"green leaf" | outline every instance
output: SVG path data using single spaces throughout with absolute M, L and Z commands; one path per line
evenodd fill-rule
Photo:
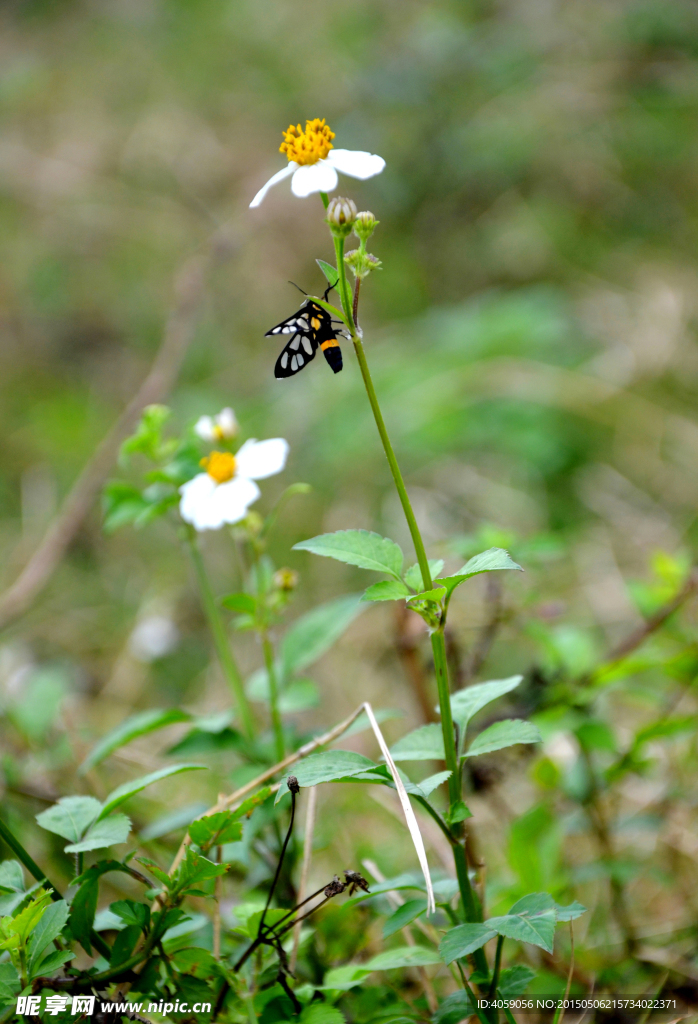
M 299 1019 L 301 1024 L 345 1024 L 346 1019 L 344 1015 L 341 1011 L 327 1003 L 321 1002 L 312 1002 L 303 1009 Z
M 408 900 L 394 912 L 386 921 L 383 927 L 383 939 L 388 938 L 396 932 L 407 926 L 418 917 L 425 912 L 427 905 L 427 901 L 423 899 Z
M 30 974 L 31 978 L 49 975 L 64 964 L 75 958 L 76 954 L 69 950 L 56 950 L 48 954 L 39 964 L 32 968 L 30 966 Z
M 198 819 L 189 826 L 189 834 L 192 840 L 206 852 L 211 846 L 240 841 L 242 837 L 242 825 L 237 819 L 233 811 L 221 811 Z
M 449 595 L 464 581 L 484 572 L 508 569 L 514 569 L 523 571 L 522 567 L 513 561 L 506 550 L 499 548 L 491 548 L 471 558 L 456 574 L 434 580 L 434 583 L 446 587 Z
M 122 900 L 114 902 L 110 905 L 109 910 L 123 921 L 128 926 L 137 926 L 142 930 L 149 924 L 150 918 L 150 909 L 147 905 L 131 900 Z
M 446 588 L 442 587 L 435 587 L 435 588 L 412 595 L 408 602 L 408 606 L 416 602 L 428 601 L 439 602 L 447 593 Z
M 114 860 L 101 860 L 89 868 L 73 881 L 78 887 L 71 904 L 69 920 L 71 930 L 76 939 L 80 942 L 87 953 L 91 955 L 90 937 L 94 921 L 98 897 L 99 879 L 103 874 L 113 871 L 128 873 L 128 868 L 123 864 Z
M 295 775 L 301 787 L 308 787 L 355 775 L 377 767 L 371 760 L 356 752 L 345 750 L 332 750 L 310 755 L 289 770 L 290 775 Z
M 54 805 L 36 816 L 37 823 L 43 828 L 72 842 L 78 842 L 82 836 L 84 832 L 100 813 L 102 806 L 98 800 L 90 796 L 70 796 L 62 798 Z
M 320 259 L 316 259 L 316 262 L 322 271 L 329 284 L 333 287 L 336 287 L 339 279 L 339 273 L 337 269 L 330 264 Z
M 554 907 L 556 918 L 558 922 L 568 922 L 576 919 L 587 912 L 587 908 L 577 901 L 573 901 L 572 903 L 566 906 L 561 906 L 556 903 Z
M 526 965 L 517 964 L 501 971 L 498 990 L 502 997 L 509 999 L 514 998 L 523 994 L 531 981 L 536 977 L 536 972 Z
M 25 890 L 24 878 L 21 864 L 17 860 L 10 859 L 0 862 L 0 890 L 8 893 L 12 892 L 23 893 Z
M 446 816 L 446 819 L 449 825 L 456 824 L 473 816 L 471 811 L 463 801 L 460 800 L 450 807 Z
M 390 752 L 395 761 L 435 760 L 444 760 L 445 756 L 442 730 L 440 724 L 432 723 L 417 729 L 403 737 L 392 747 Z
M 69 913 L 69 907 L 65 900 L 54 902 L 46 909 L 31 935 L 29 946 L 29 965 L 30 973 L 38 964 L 46 949 L 60 934 L 68 919 Z
M 125 801 L 148 786 L 169 776 L 187 771 L 204 769 L 208 766 L 196 764 L 181 764 L 167 767 L 126 783 L 118 787 L 106 798 L 99 816 L 100 820 L 104 818 Z
M 396 580 L 388 580 L 386 581 L 380 581 L 369 586 L 362 596 L 361 600 L 367 602 L 377 602 L 384 601 L 403 600 L 411 596 L 408 587 L 400 581 Z
M 257 608 L 257 602 L 252 595 L 242 592 L 236 592 L 228 595 L 222 598 L 220 603 L 225 608 L 240 614 L 254 615 Z
M 396 543 L 375 533 L 363 530 L 346 530 L 318 536 L 294 545 L 294 550 L 306 550 L 319 555 L 331 558 L 366 569 L 384 573 L 400 580 L 403 558 L 402 551 Z
M 123 814 L 115 814 L 105 818 L 98 820 L 87 832 L 80 842 L 66 846 L 64 849 L 66 853 L 77 853 L 95 850 L 126 842 L 131 828 L 130 818 Z
M 423 580 L 419 564 L 415 563 L 406 570 L 403 577 L 406 584 L 414 591 L 420 592 L 423 587 Z M 428 562 L 432 580 L 439 576 L 444 566 L 444 561 L 441 559 L 429 559 Z
M 554 909 L 555 902 L 552 896 L 546 892 L 529 893 L 514 904 L 509 910 L 509 914 L 521 914 L 532 915 L 542 913 L 546 913 Z
M 503 695 L 510 692 L 520 685 L 523 679 L 523 675 L 518 675 L 500 680 L 494 680 L 470 686 L 454 693 L 451 697 L 451 707 L 453 719 L 459 723 L 461 730 L 465 729 L 469 720 L 478 712 L 488 704 Z
M 382 952 L 361 966 L 365 971 L 390 970 L 405 967 L 424 966 L 443 963 L 436 951 L 417 945 L 400 947 Z
M 350 595 L 320 605 L 294 622 L 285 635 L 281 649 L 281 659 L 285 676 L 299 672 L 316 661 L 334 644 L 350 625 L 364 610 L 359 595 Z
M 405 779 L 403 779 L 407 792 L 427 799 L 433 791 L 450 777 L 452 771 L 441 771 L 430 776 L 422 780 L 418 783 L 409 782 Z
M 109 481 L 104 488 L 102 498 L 103 520 L 103 529 L 108 533 L 112 533 L 123 526 L 133 523 L 148 509 L 149 505 L 138 488 L 122 481 Z
M 506 719 L 492 724 L 475 738 L 464 756 L 468 757 L 475 756 L 501 749 L 520 743 L 530 744 L 540 742 L 541 736 L 537 726 L 530 722 L 518 719 Z
M 161 454 L 162 444 L 162 429 L 171 415 L 171 411 L 164 405 L 153 404 L 145 408 L 142 414 L 141 419 L 133 435 L 124 442 L 121 448 L 120 459 L 122 463 L 127 461 L 126 456 L 135 453 L 140 453 L 157 462 Z
M 556 920 L 554 908 L 544 912 L 529 916 L 522 914 L 512 914 L 488 919 L 485 924 L 497 933 L 506 937 L 536 945 L 543 948 L 549 953 L 553 952 L 554 933 Z
M 441 941 L 439 948 L 439 952 L 443 960 L 447 965 L 472 953 L 481 947 L 498 933 L 495 929 L 484 923 L 466 923 L 455 927 L 449 930 Z
M 116 750 L 138 738 L 177 722 L 191 721 L 191 715 L 177 708 L 153 709 L 135 715 L 128 718 L 102 738 L 92 749 L 80 766 L 79 771 L 84 774 L 101 762 Z
M 177 872 L 177 888 L 181 890 L 184 886 L 189 887 L 193 886 L 226 873 L 229 868 L 229 864 L 217 864 L 207 858 L 202 854 L 196 853 L 189 845 L 186 850 L 184 859 Z
M 434 1024 L 457 1024 L 474 1015 L 475 1011 L 467 991 L 460 989 L 451 993 L 442 1000 L 432 1018 Z
M 321 991 L 347 991 L 361 984 L 369 972 L 364 969 L 362 965 L 348 964 L 337 968 L 333 968 L 326 972 L 323 985 L 319 987 Z

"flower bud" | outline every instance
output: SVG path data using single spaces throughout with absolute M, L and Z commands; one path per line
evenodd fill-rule
M 350 199 L 339 197 L 334 197 L 329 203 L 327 210 L 326 220 L 334 237 L 344 238 L 350 233 L 354 224 L 357 212 L 355 203 Z
M 292 569 L 286 568 L 281 568 L 274 573 L 273 578 L 274 585 L 280 590 L 286 592 L 290 592 L 295 589 L 298 583 L 298 573 Z
M 378 222 L 372 212 L 368 211 L 362 211 L 357 214 L 355 220 L 353 228 L 355 234 L 362 242 L 366 242 L 380 222 Z
M 358 250 L 349 251 L 344 258 L 345 263 L 349 266 L 357 279 L 363 279 L 374 270 L 382 269 L 382 261 L 372 254 Z

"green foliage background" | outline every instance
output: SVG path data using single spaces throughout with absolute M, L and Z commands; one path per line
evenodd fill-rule
M 351 351 L 339 377 L 317 364 L 289 383 L 272 380 L 276 343 L 262 335 L 298 301 L 289 277 L 313 292 L 321 287 L 315 258 L 332 256 L 318 198 L 298 201 L 280 184 L 257 211 L 246 208 L 257 189 L 284 161 L 277 148 L 287 123 L 326 116 L 341 147 L 369 149 L 387 159 L 385 173 L 363 184 L 342 178 L 339 188 L 382 222 L 370 245 L 385 265 L 364 287 L 361 320 L 382 406 L 431 552 L 453 562 L 491 545 L 508 546 L 527 574 L 504 583 L 506 612 L 481 680 L 527 672 L 529 704 L 558 746 L 514 762 L 494 758 L 472 802 L 490 872 L 507 891 L 572 886 L 594 913 L 587 971 L 604 971 L 614 941 L 607 884 L 593 837 L 578 824 L 584 782 L 561 778 L 560 740 L 580 725 L 576 681 L 679 587 L 693 558 L 698 490 L 696 321 L 698 12 L 685 0 L 533 0 L 330 3 L 238 0 L 13 0 L 0 10 L 0 544 L 3 583 L 13 581 L 86 460 L 139 385 L 160 342 L 178 269 L 224 227 L 233 257 L 209 277 L 205 314 L 170 402 L 181 425 L 230 403 L 248 436 L 288 438 L 292 453 L 286 473 L 267 484 L 261 509 L 292 480 L 307 480 L 314 492 L 289 504 L 271 553 L 302 574 L 296 611 L 366 585 L 360 572 L 289 550 L 294 543 L 321 532 L 364 527 L 409 544 Z M 32 821 L 35 813 L 71 789 L 74 768 L 95 740 L 135 710 L 180 703 L 199 713 L 219 711 L 226 701 L 189 571 L 169 525 L 104 536 L 96 508 L 44 594 L 1 638 L 4 800 L 33 854 L 70 875 L 70 863 Z M 669 934 L 685 964 L 694 956 L 694 730 L 688 728 L 613 795 L 618 864 L 642 941 Z M 301 724 L 330 726 L 363 699 L 404 712 L 405 722 L 385 729 L 392 738 L 423 721 L 419 701 L 397 653 L 410 631 L 390 607 L 371 607 L 318 668 L 323 701 Z M 608 732 L 589 741 L 590 750 L 627 753 L 644 723 L 669 714 L 695 715 L 695 612 L 689 607 L 640 664 L 625 669 L 594 711 Z M 413 865 L 400 824 L 350 786 L 329 800 L 318 824 L 319 859 L 329 867 L 376 857 L 387 875 Z M 142 797 L 137 825 L 183 800 L 210 802 L 217 789 L 194 774 Z M 486 579 L 453 602 L 454 630 L 466 657 L 489 613 Z M 156 614 L 175 623 L 178 638 L 166 655 L 147 662 L 134 655 L 133 627 Z M 114 760 L 103 791 L 163 764 L 164 742 L 136 744 Z M 322 943 L 331 962 L 352 955 L 348 909 L 329 912 Z M 205 551 L 219 590 L 231 589 L 231 567 L 219 536 L 210 536 Z M 260 651 L 244 636 L 239 656 L 247 674 L 260 666 Z M 351 805 L 358 825 L 337 830 L 338 808 Z

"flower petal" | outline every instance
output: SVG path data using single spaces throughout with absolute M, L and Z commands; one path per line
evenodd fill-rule
M 207 442 L 213 443 L 216 439 L 216 435 L 214 431 L 214 422 L 211 416 L 204 415 L 198 419 L 194 427 L 194 431 L 198 437 Z
M 336 169 L 345 174 L 363 180 L 382 172 L 385 166 L 385 160 L 379 156 L 365 151 L 355 151 L 344 149 L 332 149 L 329 153 L 327 159 Z
M 328 192 L 333 190 L 337 187 L 338 179 L 335 169 L 327 160 L 320 160 L 314 164 L 300 166 L 295 172 L 292 179 L 291 187 L 294 194 L 299 197 L 306 197 L 312 193 L 319 192 Z
M 259 191 L 249 205 L 250 208 L 258 207 L 261 203 L 271 187 L 290 175 L 296 170 L 298 165 L 291 160 L 288 165 L 280 171 L 273 175 Z
M 209 529 L 220 528 L 224 523 L 233 524 L 244 518 L 250 505 L 259 498 L 261 493 L 259 488 L 252 480 L 239 476 L 222 485 L 217 486 L 212 497 L 209 515 Z
M 253 439 L 247 440 L 236 454 L 236 473 L 242 478 L 247 478 L 252 480 L 265 478 L 278 473 L 284 468 L 289 450 L 289 444 L 282 438 L 275 438 L 259 442 Z
M 216 482 L 206 473 L 200 473 L 181 487 L 179 492 L 182 496 L 179 507 L 182 518 L 191 524 L 198 530 L 207 529 L 207 515 L 212 495 L 216 488 Z

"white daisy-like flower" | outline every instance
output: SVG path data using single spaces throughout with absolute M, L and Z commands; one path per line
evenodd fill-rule
M 323 119 L 306 120 L 305 132 L 299 125 L 291 125 L 284 133 L 284 141 L 279 150 L 288 156 L 289 163 L 287 167 L 273 175 L 256 195 L 250 204 L 251 208 L 259 206 L 270 188 L 287 177 L 292 176 L 291 189 L 296 196 L 305 198 L 312 193 L 333 191 L 338 185 L 338 172 L 363 180 L 380 173 L 386 167 L 383 158 L 365 151 L 356 151 L 334 148 L 332 142 L 335 135 Z
M 199 418 L 194 427 L 194 432 L 203 440 L 212 444 L 234 439 L 238 432 L 239 428 L 234 412 L 229 406 L 213 417 L 204 415 Z
M 181 499 L 179 508 L 183 519 L 194 526 L 197 531 L 220 529 L 225 524 L 233 524 L 244 518 L 250 505 L 254 503 L 261 493 L 255 481 L 278 473 L 284 468 L 290 447 L 284 439 L 275 438 L 259 442 L 253 439 L 247 440 L 236 454 L 214 451 L 200 462 L 205 470 L 180 488 Z

